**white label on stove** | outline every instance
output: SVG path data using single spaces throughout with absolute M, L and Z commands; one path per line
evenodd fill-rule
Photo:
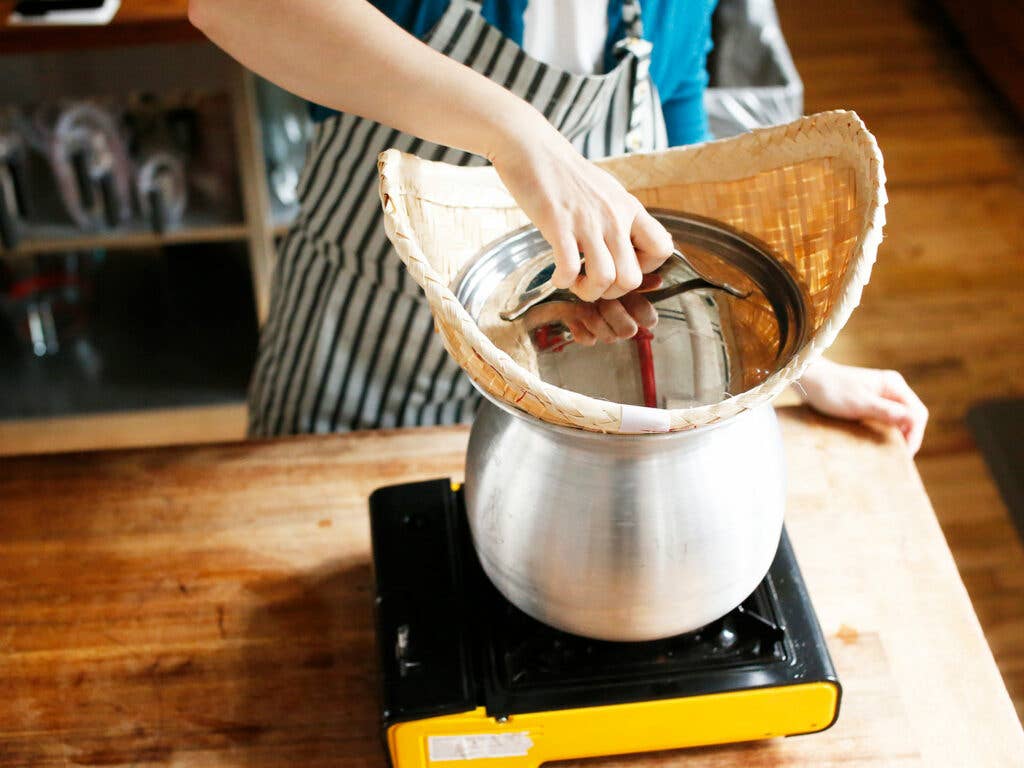
M 428 749 L 430 762 L 440 761 L 471 760 L 490 758 L 519 757 L 527 755 L 534 743 L 527 732 L 511 732 L 507 733 L 472 734 L 453 736 L 428 736 Z

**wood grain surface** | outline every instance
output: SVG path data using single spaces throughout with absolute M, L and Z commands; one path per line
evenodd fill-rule
M 18 420 L 0 420 L 0 456 L 21 453 L 44 453 L 186 444 L 219 442 L 242 439 L 246 432 L 247 410 L 243 403 L 201 406 L 97 414 Z
M 1019 74 L 1024 65 L 1024 5 L 1016 0 L 941 0 L 941 4 L 976 60 L 1016 110 L 1019 117 L 1024 118 L 1024 83 Z
M 1024 394 L 1024 344 L 1019 343 L 1024 301 L 1024 174 L 1024 141 L 1019 123 L 1014 122 L 943 25 L 938 4 L 924 0 L 777 0 L 784 33 L 804 81 L 806 112 L 842 107 L 856 109 L 876 134 L 886 158 L 890 201 L 886 237 L 862 305 L 840 337 L 833 356 L 840 361 L 901 369 L 932 410 L 933 417 L 918 466 L 1003 676 L 1024 718 L 1024 552 L 962 419 L 970 403 L 983 398 Z M 0 430 L 0 453 L 160 443 L 171 433 L 180 436 L 184 416 L 163 411 L 153 422 L 134 422 L 129 430 L 120 418 L 95 419 L 65 432 L 57 421 L 41 432 L 30 422 L 6 424 Z M 195 439 L 221 439 L 233 429 L 239 438 L 242 430 L 217 419 L 206 428 L 194 420 L 188 431 Z M 0 30 L 0 50 L 7 53 L 12 39 Z M 9 9 L 12 0 L 0 0 L 0 13 Z M 175 0 L 165 6 L 184 8 L 185 3 Z M 122 15 L 137 1 L 125 0 Z
M 0 466 L 0 765 L 220 765 L 385 766 L 379 734 L 375 651 L 372 633 L 372 573 L 368 550 L 367 496 L 381 485 L 441 476 L 461 477 L 466 430 L 446 428 L 152 450 L 7 458 Z M 778 741 L 607 760 L 608 765 L 760 766 L 1004 766 L 1020 764 L 1024 737 L 919 480 L 897 440 L 859 428 L 838 427 L 791 408 L 782 417 L 791 480 L 788 526 L 846 692 L 839 724 L 822 734 Z
M 1024 173 L 1024 132 L 944 22 L 941 4 L 924 0 L 777 0 L 783 30 L 804 83 L 806 112 L 845 107 L 856 110 L 876 136 L 885 158 L 889 201 L 885 237 L 862 302 L 829 354 L 838 361 L 900 370 L 930 408 L 932 417 L 917 464 L 1020 717 L 1024 719 L 1024 549 L 963 420 L 971 403 L 990 398 L 1024 396 Z

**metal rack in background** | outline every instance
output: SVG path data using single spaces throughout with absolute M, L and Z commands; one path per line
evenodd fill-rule
M 0 114 L 0 244 L 8 254 L 26 254 L 89 246 L 118 247 L 126 236 L 150 234 L 169 237 L 210 234 L 191 232 L 214 223 L 236 226 L 236 236 L 242 232 L 235 166 L 211 159 L 232 154 L 223 134 L 230 121 L 230 105 L 224 94 L 177 94 L 169 97 L 142 92 L 120 102 L 95 99 L 59 100 L 3 107 Z
M 126 47 L 29 52 L 0 58 L 0 107 L 6 108 L 0 120 L 0 194 L 8 215 L 0 218 L 0 260 L 17 260 L 49 253 L 146 249 L 180 244 L 243 243 L 248 247 L 258 319 L 265 317 L 269 292 L 267 283 L 273 260 L 273 225 L 253 76 L 211 44 L 205 41 Z M 206 167 L 198 168 L 195 154 L 179 141 L 189 117 L 191 97 L 219 98 L 214 117 L 219 144 L 201 158 Z M 103 130 L 69 130 L 62 172 L 54 172 L 52 137 L 63 116 L 76 112 L 90 117 L 79 124 L 115 123 L 116 131 L 106 131 L 106 141 L 96 139 Z M 11 106 L 19 107 L 31 130 L 9 131 Z M 221 186 L 220 202 L 211 188 Z M 4 159 L 17 154 L 16 164 Z
M 207 41 L 33 51 L 0 57 L 0 202 L 7 214 L 0 222 L 0 419 L 72 416 L 78 413 L 242 402 L 250 373 L 258 321 L 265 317 L 273 249 L 273 229 L 253 76 Z

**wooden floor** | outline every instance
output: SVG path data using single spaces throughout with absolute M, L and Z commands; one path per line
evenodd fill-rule
M 885 241 L 862 304 L 834 348 L 835 360 L 900 369 L 931 409 L 932 421 L 917 464 L 1019 714 L 1024 720 L 1024 551 L 963 421 L 970 404 L 992 397 L 1024 394 L 1024 133 L 972 66 L 938 16 L 937 3 L 902 0 L 777 0 L 783 29 L 804 82 L 807 113 L 840 107 L 855 109 L 877 137 L 884 155 L 890 201 Z
M 1012 120 L 937 19 L 936 4 L 903 0 L 777 0 L 785 34 L 805 83 L 807 112 L 843 107 L 856 109 L 876 134 L 885 157 L 890 201 L 885 242 L 863 302 L 834 348 L 833 357 L 846 362 L 901 369 L 932 411 L 932 421 L 918 465 L 977 611 L 1020 714 L 1024 718 L 1024 552 L 964 423 L 965 410 L 974 402 L 998 396 L 1024 395 L 1024 143 L 1020 125 Z M 78 420 L 71 431 L 51 423 L 44 430 L 0 423 L 0 452 L 223 439 L 242 436 L 243 414 L 229 409 L 210 413 L 163 414 L 160 419 Z

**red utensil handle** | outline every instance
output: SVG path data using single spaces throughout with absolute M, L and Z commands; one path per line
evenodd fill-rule
M 644 405 L 648 407 L 658 407 L 658 403 L 652 347 L 653 333 L 645 328 L 640 328 L 634 338 L 637 347 L 641 380 L 643 391 Z

